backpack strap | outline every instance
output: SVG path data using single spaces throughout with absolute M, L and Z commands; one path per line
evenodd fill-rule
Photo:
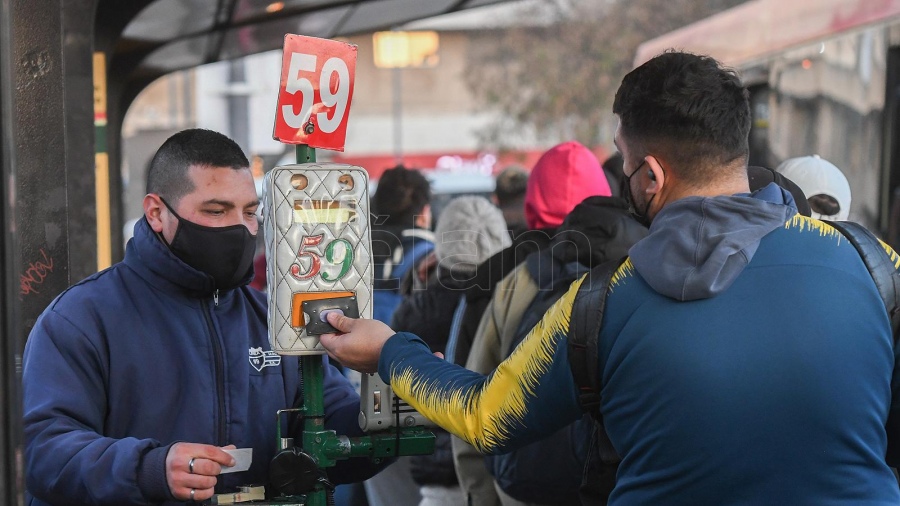
M 599 332 L 602 324 L 606 301 L 612 277 L 627 257 L 606 262 L 592 269 L 587 275 L 576 294 L 570 318 L 569 332 L 567 336 L 568 356 L 569 365 L 579 393 L 579 403 L 582 409 L 599 420 L 600 390 L 598 351 Z
M 457 344 L 467 306 L 467 300 L 465 294 L 461 294 L 451 322 L 449 337 L 444 352 L 446 362 L 455 363 L 455 359 Z
M 840 232 L 857 250 L 869 272 L 883 301 L 889 317 L 896 347 L 900 325 L 900 275 L 895 264 L 888 255 L 883 245 L 869 230 L 857 223 L 846 221 L 839 222 L 833 221 L 824 221 Z
M 434 243 L 428 240 L 420 239 L 415 242 L 410 250 L 404 250 L 402 254 L 402 261 L 392 270 L 391 277 L 401 280 L 405 275 L 409 271 L 417 264 L 419 260 L 431 252 L 434 248 Z M 402 249 L 402 246 L 397 247 Z

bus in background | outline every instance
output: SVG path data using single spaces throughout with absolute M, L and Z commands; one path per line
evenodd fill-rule
M 849 180 L 853 195 L 850 219 L 864 224 L 896 247 L 900 241 L 900 0 L 753 0 L 649 41 L 638 47 L 635 66 L 670 48 L 709 55 L 738 70 L 750 92 L 752 123 L 750 138 L 750 164 L 774 167 L 787 158 L 817 154 L 841 168 Z

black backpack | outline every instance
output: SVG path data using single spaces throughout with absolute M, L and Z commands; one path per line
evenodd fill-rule
M 485 465 L 499 488 L 512 498 L 522 502 L 560 506 L 581 504 L 579 493 L 584 466 L 589 454 L 588 442 L 596 430 L 590 415 L 585 415 L 582 419 L 559 430 L 551 435 L 505 454 L 485 456 Z M 507 357 L 529 333 L 547 311 L 566 291 L 572 282 L 588 272 L 588 268 L 573 261 L 563 269 L 556 271 L 552 288 L 539 290 L 524 312 L 509 349 L 503 351 Z M 549 251 L 538 254 L 549 258 Z
M 591 270 L 578 290 L 573 305 L 567 338 L 569 365 L 579 392 L 579 401 L 582 409 L 593 417 L 597 425 L 582 484 L 582 496 L 591 498 L 582 502 L 594 504 L 604 504 L 615 483 L 615 472 L 618 466 L 619 458 L 612 446 L 602 425 L 602 416 L 600 412 L 600 381 L 598 353 L 598 340 L 611 279 L 625 260 L 621 259 L 607 262 Z M 896 347 L 900 322 L 900 275 L 894 262 L 887 254 L 881 242 L 863 226 L 852 222 L 840 222 L 824 221 L 840 232 L 856 249 L 873 279 L 889 316 Z M 891 445 L 889 437 L 888 463 L 894 467 L 900 461 L 900 448 Z M 900 420 L 888 419 L 888 427 L 895 427 L 900 431 Z

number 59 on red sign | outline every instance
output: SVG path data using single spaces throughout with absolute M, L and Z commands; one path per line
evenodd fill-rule
M 305 144 L 311 147 L 344 151 L 347 125 L 354 83 L 357 46 L 343 42 L 304 36 L 289 34 L 285 36 L 281 79 L 273 138 L 282 142 L 292 144 Z

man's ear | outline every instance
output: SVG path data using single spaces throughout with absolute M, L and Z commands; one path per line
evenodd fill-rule
M 163 230 L 163 222 L 161 216 L 163 205 L 161 198 L 157 195 L 152 193 L 146 195 L 143 200 L 143 207 L 144 213 L 151 228 L 155 232 L 160 234 Z
M 651 195 L 660 193 L 666 184 L 666 173 L 661 164 L 655 156 L 648 156 L 646 159 L 646 167 L 647 175 L 650 183 L 646 189 L 646 193 Z

